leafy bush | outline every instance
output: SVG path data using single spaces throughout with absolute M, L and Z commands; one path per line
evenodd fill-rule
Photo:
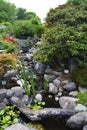
M 79 93 L 77 96 L 79 100 L 77 101 L 77 105 L 78 103 L 82 104 L 87 107 L 87 92 L 83 92 L 85 93 Z
M 73 81 L 77 83 L 77 85 L 83 87 L 87 87 L 87 69 L 79 68 L 77 69 L 72 72 L 72 76 L 71 76 Z
M 44 59 L 46 59 L 45 62 L 51 62 L 49 63 L 56 62 L 64 62 L 65 64 L 69 63 L 69 60 L 73 57 L 77 57 L 78 60 L 81 66 L 87 66 L 87 30 L 87 13 L 86 8 L 87 10 L 87 4 L 81 5 L 83 4 L 79 4 L 78 6 L 72 4 L 66 3 L 68 4 L 62 5 L 54 9 L 52 9 L 48 12 L 46 20 L 46 27 L 45 32 L 42 36 L 43 42 L 44 40 L 47 44 L 47 46 L 46 47 L 42 47 L 41 51 L 37 52 L 37 56 L 35 56 L 39 58 L 36 58 L 42 62 L 44 62 Z
M 2 49 L 6 51 L 8 53 L 12 53 L 17 51 L 17 46 L 15 40 L 13 38 L 5 37 L 4 39 L 3 37 L 2 45 Z
M 17 62 L 16 57 L 15 58 L 14 54 L 7 53 L 4 53 L 0 54 L 0 76 L 1 76 L 8 70 L 9 70 L 15 66 Z
M 23 21 L 16 21 L 14 25 L 14 33 L 17 38 L 26 38 L 30 36 L 33 37 L 36 33 L 38 37 L 40 37 L 44 30 L 44 28 L 42 24 L 40 23 L 41 24 L 36 24 L 33 22 L 29 20 L 23 20 L 25 21 L 21 20 Z M 40 30 L 40 34 L 39 32 Z
M 18 119 L 20 112 L 16 110 L 15 111 L 15 106 L 6 106 L 5 109 L 1 110 L 0 113 L 0 129 L 4 130 L 5 128 L 13 124 L 18 123 Z

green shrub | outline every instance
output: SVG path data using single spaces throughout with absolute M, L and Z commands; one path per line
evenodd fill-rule
M 40 24 L 38 25 L 33 23 L 28 20 L 23 20 L 25 21 L 21 20 L 23 21 L 16 21 L 14 25 L 14 33 L 17 38 L 26 38 L 30 36 L 33 37 L 36 33 L 38 37 L 40 37 L 44 30 L 44 28 L 42 24 Z
M 86 87 L 87 89 L 87 69 L 79 68 L 77 69 L 72 72 L 72 76 L 71 77 L 74 82 L 76 82 L 77 85 L 82 87 Z
M 0 56 L 0 76 L 1 76 L 7 71 L 13 68 L 14 68 L 15 65 L 16 67 L 17 60 L 15 56 L 13 55 L 15 54 L 5 53 L 1 53 Z
M 37 59 L 41 61 L 42 62 L 55 62 L 56 64 L 57 60 L 59 62 L 63 62 L 66 64 L 68 64 L 70 59 L 75 56 L 78 60 L 81 66 L 87 66 L 87 13 L 86 8 L 87 10 L 87 4 L 84 4 L 84 6 L 81 4 L 77 6 L 72 4 L 68 4 L 62 5 L 54 9 L 51 9 L 48 13 L 46 19 L 46 28 L 44 33 L 42 36 L 43 41 L 46 41 L 47 45 L 48 43 L 47 47 L 42 47 L 41 52 L 40 49 L 37 53 Z
M 79 103 L 87 107 L 87 92 L 83 92 L 85 93 L 79 93 L 77 96 L 79 100 L 77 102 L 78 105 Z
M 6 51 L 8 53 L 12 53 L 16 51 L 17 49 L 17 47 L 13 44 L 7 42 L 3 42 L 2 45 L 2 49 Z

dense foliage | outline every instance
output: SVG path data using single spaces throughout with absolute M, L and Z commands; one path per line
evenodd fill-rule
M 81 87 L 86 87 L 87 89 L 87 69 L 79 68 L 75 70 L 72 72 L 72 79 L 75 83 L 76 82 L 77 85 Z
M 38 37 L 41 37 L 41 35 L 44 31 L 44 27 L 41 23 L 39 19 L 36 17 L 37 18 L 33 18 L 29 20 L 26 20 L 22 21 L 24 20 L 20 21 L 16 21 L 13 28 L 14 28 L 14 33 L 17 38 L 25 38 L 31 36 L 29 37 L 33 37 L 36 33 Z
M 70 3 L 72 3 L 71 1 L 69 4 L 69 2 L 64 5 L 62 5 L 54 9 L 52 9 L 48 12 L 46 20 L 46 30 L 44 34 L 43 35 L 43 39 L 47 44 L 47 46 L 41 48 L 41 50 L 37 52 L 37 54 L 35 57 L 36 60 L 40 60 L 42 62 L 49 62 L 50 64 L 54 62 L 54 63 L 61 62 L 68 63 L 69 60 L 73 57 L 77 57 L 78 61 L 79 62 L 81 66 L 87 66 L 87 4 L 85 4 L 85 2 L 82 1 L 78 6 Z M 79 2 L 81 1 L 79 0 L 78 0 Z M 83 4 L 81 3 L 83 2 Z
M 79 93 L 77 96 L 79 100 L 78 99 L 77 104 L 81 104 L 87 107 L 87 92 L 82 92 L 84 93 Z
M 4 0 L 0 0 L 0 22 L 5 22 L 9 21 L 10 22 L 14 22 L 14 21 L 16 18 L 16 9 L 15 5 L 10 3 L 11 2 L 7 2 Z
M 12 69 L 14 66 L 15 68 L 15 66 L 17 62 L 16 58 L 15 58 L 14 54 L 8 53 L 4 53 L 0 54 L 0 76 L 1 76 L 8 70 Z

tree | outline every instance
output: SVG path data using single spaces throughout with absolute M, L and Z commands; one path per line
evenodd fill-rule
M 50 9 L 50 10 L 47 15 L 46 20 L 46 30 L 42 37 L 43 39 L 47 44 L 46 46 L 41 48 L 42 49 L 38 51 L 36 56 L 35 56 L 37 60 L 39 60 L 42 62 L 47 62 L 51 64 L 56 63 L 63 63 L 67 64 L 69 60 L 73 57 L 76 57 L 81 66 L 87 66 L 87 7 L 86 0 L 83 1 L 79 0 L 78 1 L 80 4 L 78 6 L 70 3 L 73 3 L 69 1 L 77 1 L 75 0 L 69 0 L 68 3 L 64 4 L 65 5 L 60 5 L 60 6 L 54 9 Z M 81 3 L 83 2 L 84 4 Z
M 6 21 L 10 22 L 14 22 L 14 21 L 16 18 L 16 9 L 15 5 L 10 3 L 11 2 L 7 2 L 4 0 L 0 0 L 0 22 L 8 22 Z
M 20 8 L 18 8 L 17 11 L 17 19 L 20 20 L 26 20 L 26 9 Z

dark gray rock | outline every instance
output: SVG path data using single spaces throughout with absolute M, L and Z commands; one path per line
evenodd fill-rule
M 4 109 L 6 107 L 5 103 L 0 103 L 0 110 Z
M 7 97 L 6 95 L 7 91 L 6 89 L 0 89 L 0 102 L 3 102 L 3 99 Z
M 11 104 L 16 105 L 18 106 L 16 107 L 24 107 L 25 105 L 22 101 L 22 100 L 15 96 L 12 96 L 9 100 Z
M 76 84 L 73 82 L 68 83 L 67 85 L 63 86 L 63 89 L 68 92 L 76 90 L 77 88 Z
M 38 74 L 44 74 L 46 67 L 44 64 L 36 62 L 34 69 L 35 69 Z
M 6 72 L 3 77 L 6 81 L 7 80 L 11 79 L 11 78 L 16 76 L 17 75 L 17 71 L 15 70 L 10 70 Z
M 26 107 L 24 108 L 22 108 L 22 107 L 18 109 L 21 111 L 27 118 L 28 116 L 28 120 L 29 119 L 32 121 L 38 121 L 48 118 L 52 118 L 56 119 L 54 118 L 58 119 L 63 118 L 64 119 L 68 118 L 74 114 L 75 114 L 75 112 L 71 110 L 67 110 L 55 108 L 47 108 L 40 110 L 32 110 Z
M 12 125 L 4 129 L 7 130 L 29 130 L 29 128 L 28 127 L 21 124 L 22 123 L 19 123 Z
M 4 98 L 3 103 L 6 105 L 10 105 L 10 103 L 8 99 L 6 98 Z
M 70 117 L 67 121 L 66 126 L 71 129 L 75 130 L 79 130 L 83 128 L 82 127 L 87 123 L 87 112 L 80 112 L 82 113 L 78 113 Z

